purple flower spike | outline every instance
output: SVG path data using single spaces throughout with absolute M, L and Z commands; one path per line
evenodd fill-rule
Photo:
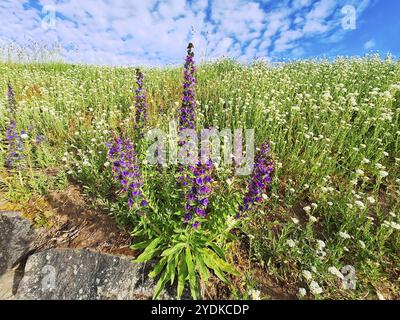
M 185 219 L 185 223 L 187 223 L 195 217 L 206 218 L 209 201 L 209 196 L 211 192 L 211 188 L 212 178 L 211 176 L 213 167 L 212 165 L 206 165 L 199 162 L 196 166 L 191 166 L 191 171 L 193 174 L 193 176 L 189 182 L 191 183 L 191 187 L 186 195 L 186 203 L 185 208 L 186 212 Z M 191 225 L 196 228 L 200 224 L 195 222 Z M 198 181 L 201 181 L 201 185 L 199 185 Z
M 24 150 L 25 150 L 23 142 L 21 136 L 25 131 L 18 132 L 16 128 L 16 124 L 14 120 L 11 120 L 8 128 L 7 129 L 6 136 L 8 147 L 6 156 L 5 165 L 8 168 L 22 168 L 24 159 Z
M 268 193 L 270 190 L 272 178 L 272 174 L 274 170 L 274 164 L 271 158 L 270 153 L 270 146 L 264 142 L 261 147 L 255 158 L 255 162 L 248 189 L 243 201 L 243 205 L 239 206 L 239 210 L 242 212 L 251 210 L 256 204 L 261 203 L 263 199 L 262 195 Z
M 128 206 L 129 208 L 135 203 L 134 199 L 138 199 L 142 197 L 142 191 L 139 189 L 143 186 L 143 181 L 141 177 L 137 163 L 137 159 L 133 144 L 129 139 L 115 137 L 107 144 L 108 150 L 108 157 L 111 164 L 112 162 L 112 172 L 114 173 L 114 177 L 118 180 L 121 186 L 121 191 L 128 194 Z M 143 207 L 148 205 L 147 200 L 142 200 L 140 204 Z
M 194 53 L 192 50 L 194 47 L 192 43 L 189 43 L 187 50 L 187 56 L 185 61 L 184 70 L 184 77 L 182 102 L 180 110 L 179 125 L 179 130 L 188 129 L 195 129 L 195 118 L 196 100 L 196 96 L 195 89 L 196 83 L 195 72 L 196 70 L 194 62 Z
M 146 93 L 144 87 L 144 76 L 140 69 L 136 69 L 136 80 L 137 88 L 135 91 L 136 95 L 135 96 L 135 105 L 136 109 L 135 120 L 135 129 L 140 131 L 141 130 L 146 126 L 148 118 L 148 110 L 146 100 Z M 141 135 L 144 133 L 140 132 L 139 134 Z

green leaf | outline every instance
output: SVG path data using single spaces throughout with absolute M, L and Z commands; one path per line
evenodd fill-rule
M 167 268 L 169 269 L 170 277 L 170 282 L 172 286 L 175 279 L 175 270 L 177 267 L 179 256 L 179 254 L 175 254 L 172 256 L 170 256 L 169 260 L 168 258 L 168 263 Z
M 225 272 L 229 273 L 233 275 L 239 276 L 240 274 L 236 269 L 227 262 L 223 260 L 213 251 L 207 248 L 203 250 L 205 251 L 204 252 L 209 255 L 209 258 L 214 261 L 214 264 L 220 269 Z
M 218 246 L 215 243 L 209 242 L 208 245 L 211 246 L 214 251 L 218 254 L 220 258 L 224 259 L 225 257 L 224 251 Z
M 178 243 L 178 244 L 174 246 L 171 248 L 164 250 L 162 254 L 160 255 L 164 257 L 172 255 L 181 249 L 185 246 L 185 243 Z
M 190 287 L 191 292 L 193 299 L 198 299 L 199 297 L 198 283 L 197 281 L 196 274 L 192 258 L 191 252 L 189 246 L 187 246 L 186 249 L 186 255 L 185 257 L 186 263 L 188 270 L 188 275 Z
M 145 241 L 141 241 L 143 242 L 136 243 L 130 246 L 131 249 L 138 250 L 140 249 L 141 250 L 146 248 L 151 242 L 151 240 L 147 240 Z
M 166 283 L 167 283 L 169 276 L 168 270 L 165 270 L 158 281 L 156 287 L 155 287 L 153 295 L 153 299 L 157 299 L 160 294 L 164 288 Z
M 196 251 L 195 253 L 196 261 L 197 266 L 201 277 L 204 282 L 207 282 L 209 278 L 210 275 L 208 270 L 202 257 L 202 256 L 201 252 Z
M 155 277 L 161 272 L 165 265 L 167 261 L 167 259 L 166 258 L 162 258 L 156 265 L 153 269 L 149 274 L 149 277 L 153 278 Z
M 203 255 L 203 257 L 204 261 L 209 268 L 212 269 L 217 277 L 226 284 L 229 284 L 229 282 L 221 271 L 215 263 L 209 256 L 205 255 Z
M 178 299 L 180 299 L 182 295 L 184 287 L 188 273 L 187 268 L 185 257 L 182 255 L 179 262 L 178 271 L 178 282 L 177 293 Z
M 143 253 L 136 258 L 133 262 L 138 263 L 147 261 L 151 259 L 157 250 L 157 247 L 161 240 L 160 238 L 156 238 L 147 246 Z

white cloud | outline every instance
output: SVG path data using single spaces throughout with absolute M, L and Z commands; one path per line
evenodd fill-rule
M 332 26 L 332 20 L 328 20 L 329 16 L 333 14 L 334 11 L 337 7 L 337 1 L 333 0 L 321 0 L 315 4 L 312 9 L 305 17 L 306 22 L 303 29 L 304 33 L 323 33 L 328 31 Z
M 375 47 L 376 44 L 374 40 L 372 39 L 370 40 L 366 42 L 365 41 L 364 48 L 364 49 L 368 50 L 374 47 Z
M 335 31 L 336 39 L 341 39 L 343 30 L 339 30 L 337 14 L 345 3 L 358 4 L 357 10 L 359 14 L 369 5 L 370 0 L 318 0 L 287 0 L 283 2 L 244 0 L 194 0 L 190 2 L 182 0 L 148 0 L 144 1 L 118 0 L 99 0 L 95 1 L 73 0 L 39 0 L 40 5 L 54 5 L 58 15 L 55 30 L 44 30 L 41 25 L 42 14 L 39 7 L 31 5 L 28 0 L 1 0 L 0 5 L 0 14 L 2 21 L 0 28 L 0 40 L 3 44 L 11 39 L 23 44 L 28 39 L 45 43 L 59 42 L 64 49 L 64 59 L 73 62 L 78 61 L 101 64 L 150 64 L 179 63 L 183 61 L 188 41 L 194 41 L 197 60 L 204 58 L 207 52 L 207 58 L 215 58 L 223 55 L 235 57 L 243 60 L 255 57 L 267 57 L 276 53 L 297 56 L 305 52 L 304 43 L 312 40 L 314 36 L 334 38 L 331 32 Z
M 285 51 L 294 47 L 295 46 L 294 41 L 301 38 L 303 36 L 303 32 L 299 30 L 290 30 L 285 32 L 281 35 L 281 37 L 276 41 L 275 42 L 275 51 L 280 52 Z

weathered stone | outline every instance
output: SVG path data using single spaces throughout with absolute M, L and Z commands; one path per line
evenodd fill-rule
M 31 249 L 31 245 L 34 239 L 34 232 L 31 227 L 32 225 L 30 221 L 24 218 L 17 212 L 5 211 L 0 211 L 0 276 L 8 270 L 16 266 L 28 253 Z
M 130 258 L 99 253 L 83 249 L 79 250 L 69 249 L 51 249 L 31 255 L 25 264 L 25 272 L 17 290 L 16 299 L 75 299 L 95 300 L 108 299 L 151 299 L 156 282 L 147 276 L 153 265 L 132 263 Z M 174 293 L 165 293 L 160 298 L 167 299 L 174 299 Z

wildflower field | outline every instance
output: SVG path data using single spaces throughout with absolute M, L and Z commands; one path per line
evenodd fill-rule
M 113 218 L 121 228 L 132 235 L 131 243 L 138 254 L 133 263 L 157 260 L 151 275 L 160 280 L 154 293 L 156 299 L 166 285 L 173 285 L 179 298 L 186 287 L 193 298 L 206 298 L 205 292 L 211 285 L 220 288 L 215 298 L 248 299 L 276 299 L 272 291 L 278 291 L 290 298 L 311 299 L 400 299 L 400 62 L 388 58 L 383 60 L 376 56 L 360 58 L 341 58 L 334 61 L 312 60 L 273 64 L 258 61 L 246 66 L 230 59 L 197 64 L 190 44 L 184 65 L 159 68 L 104 67 L 66 64 L 60 62 L 20 63 L 4 61 L 0 63 L 0 152 L 0 196 L 2 205 L 27 210 L 34 199 L 46 199 L 49 192 L 66 189 L 71 185 L 78 186 L 88 205 Z M 234 159 L 228 164 L 209 159 L 201 163 L 149 163 L 146 154 L 153 142 L 146 140 L 146 131 L 156 128 L 172 136 L 171 125 L 175 120 L 177 133 L 184 129 L 199 131 L 204 128 L 241 130 L 254 129 L 254 165 L 248 174 L 237 174 L 238 165 Z M 32 217 L 38 227 L 48 228 L 50 218 L 39 209 Z M 177 147 L 187 146 L 188 141 L 180 139 Z

